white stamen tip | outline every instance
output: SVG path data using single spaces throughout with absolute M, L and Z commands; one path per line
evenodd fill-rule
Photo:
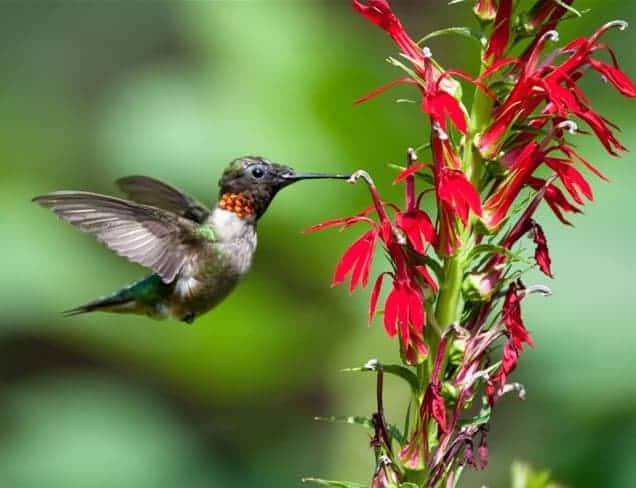
M 365 180 L 370 186 L 374 185 L 373 181 L 368 172 L 364 170 L 356 170 L 350 177 L 347 181 L 349 183 L 354 184 L 358 181 L 357 180 L 361 178 Z
M 426 58 L 430 58 L 432 57 L 432 53 L 431 49 L 427 46 L 424 46 L 422 49 L 423 56 Z
M 386 455 L 382 455 L 378 457 L 378 465 L 379 467 L 383 467 L 391 464 L 392 463 L 391 459 L 387 456 Z
M 557 125 L 557 128 L 567 130 L 570 134 L 574 134 L 577 132 L 578 128 L 577 124 L 574 122 L 570 120 L 565 120 Z
M 524 296 L 526 296 L 532 294 L 539 294 L 543 296 L 551 296 L 553 292 L 550 288 L 544 285 L 532 285 L 534 286 L 530 286 L 524 290 Z
M 364 364 L 363 369 L 370 370 L 376 370 L 379 364 L 380 364 L 378 359 L 373 358 L 369 360 Z
M 433 125 L 433 130 L 436 131 L 440 140 L 446 140 L 448 139 L 448 135 L 441 127 L 436 121 Z
M 629 23 L 627 21 L 619 19 L 620 20 L 615 20 L 610 22 L 606 24 L 606 28 L 617 28 L 621 31 L 625 30 L 629 27 Z
M 549 30 L 542 35 L 541 41 L 545 41 L 549 40 L 554 42 L 558 42 L 560 37 L 558 32 L 555 30 Z

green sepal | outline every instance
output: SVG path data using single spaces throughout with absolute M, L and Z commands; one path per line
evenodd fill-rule
M 359 425 L 372 432 L 374 432 L 374 427 L 371 418 L 364 416 L 319 416 L 314 418 L 313 420 L 331 423 L 344 423 L 352 425 Z M 387 424 L 386 427 L 389 432 L 396 441 L 401 444 L 405 443 L 405 439 L 399 428 L 391 424 Z
M 464 354 L 466 345 L 466 339 L 455 339 L 451 344 L 448 354 L 448 358 L 449 364 L 456 366 L 460 365 L 463 359 Z
M 478 414 L 473 417 L 466 419 L 460 419 L 458 423 L 459 427 L 470 426 L 478 426 L 487 424 L 490 420 L 492 413 L 492 409 L 485 398 L 482 401 L 482 406 Z
M 512 261 L 527 261 L 524 257 L 519 254 L 514 252 L 509 249 L 499 245 L 493 244 L 479 244 L 472 249 L 467 258 L 471 261 L 477 258 L 480 254 L 493 255 L 500 254 L 505 256 Z
M 415 373 L 406 367 L 395 364 L 381 364 L 381 368 L 383 372 L 399 377 L 407 382 L 410 386 L 414 394 L 417 394 L 419 390 L 419 382 Z M 377 371 L 380 364 L 378 361 L 371 360 L 361 367 L 348 368 L 340 370 L 343 372 L 364 372 Z
M 408 482 L 404 482 L 406 483 L 401 483 L 399 486 L 399 488 L 420 488 L 416 484 Z
M 306 478 L 302 478 L 302 483 L 314 483 L 319 484 L 323 486 L 328 486 L 338 488 L 366 488 L 367 485 L 360 484 L 360 483 L 344 481 L 337 481 L 321 479 L 319 478 L 308 477 Z
M 458 398 L 458 391 L 456 387 L 449 382 L 444 382 L 442 385 L 442 394 L 444 398 L 455 400 Z

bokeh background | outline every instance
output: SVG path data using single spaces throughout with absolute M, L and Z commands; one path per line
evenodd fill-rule
M 350 101 L 398 75 L 383 59 L 396 51 L 388 38 L 350 11 L 347 1 L 269 0 L 256 2 L 67 2 L 1 3 L 0 16 L 0 487 L 295 487 L 304 475 L 367 481 L 373 465 L 366 433 L 353 426 L 321 424 L 312 420 L 315 415 L 371 414 L 374 400 L 374 377 L 338 373 L 341 368 L 358 365 L 371 357 L 394 360 L 396 345 L 386 338 L 379 323 L 368 329 L 365 323 L 366 293 L 348 296 L 345 289 L 328 287 L 334 263 L 354 234 L 301 234 L 301 229 L 327 218 L 351 214 L 367 205 L 365 189 L 332 182 L 301 183 L 281 193 L 260 225 L 259 248 L 252 273 L 226 302 L 193 325 L 99 314 L 63 319 L 59 311 L 111 291 L 145 273 L 28 201 L 34 195 L 63 188 L 115 192 L 113 180 L 124 175 L 142 173 L 165 179 L 211 203 L 216 197 L 218 176 L 227 162 L 240 154 L 261 154 L 304 170 L 349 171 L 363 166 L 373 173 L 386 199 L 399 198 L 388 163 L 401 161 L 406 147 L 424 142 L 426 127 L 416 106 L 393 102 L 410 91 L 397 91 L 355 108 Z M 529 389 L 525 403 L 509 398 L 495 411 L 489 470 L 467 476 L 466 486 L 508 487 L 508 467 L 517 458 L 552 471 L 554 478 L 574 488 L 636 486 L 636 407 L 633 255 L 636 247 L 636 173 L 631 152 L 622 160 L 611 159 L 592 140 L 581 143 L 586 154 L 612 179 L 611 184 L 595 181 L 597 201 L 575 220 L 576 229 L 564 228 L 545 210 L 541 218 L 548 235 L 557 279 L 550 283 L 554 297 L 529 299 L 524 313 L 537 347 L 525 354 L 515 378 Z M 471 20 L 467 3 L 448 7 L 445 1 L 395 3 L 413 35 Z M 635 109 L 592 74 L 586 83 L 598 108 L 621 126 L 626 146 L 636 147 Z M 591 14 L 561 26 L 562 39 L 614 18 L 635 19 L 633 1 L 576 1 L 578 8 L 593 8 Z M 433 52 L 446 66 L 470 65 L 478 53 L 471 42 L 449 39 L 431 41 Z M 628 74 L 636 75 L 634 30 L 608 34 Z M 403 386 L 389 382 L 386 401 L 398 413 Z

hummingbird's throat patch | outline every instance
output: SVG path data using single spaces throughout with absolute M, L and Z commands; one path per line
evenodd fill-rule
M 231 212 L 242 218 L 249 216 L 254 214 L 254 208 L 249 198 L 245 194 L 239 193 L 224 193 L 221 197 L 218 205 L 220 208 Z

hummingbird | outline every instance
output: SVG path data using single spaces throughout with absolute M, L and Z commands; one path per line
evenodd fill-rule
M 349 179 L 346 175 L 298 172 L 288 166 L 277 164 L 259 156 L 246 156 L 234 160 L 224 171 L 219 181 L 219 199 L 212 210 L 179 189 L 161 181 L 147 176 L 130 176 L 119 179 L 116 183 L 128 199 L 82 191 L 59 191 L 35 197 L 33 201 L 53 211 L 59 218 L 92 235 L 118 254 L 151 270 L 152 274 L 115 292 L 64 312 L 68 316 L 97 311 L 145 315 L 157 319 L 172 318 L 189 324 L 221 302 L 249 271 L 257 243 L 257 224 L 279 190 L 301 180 L 320 179 Z

